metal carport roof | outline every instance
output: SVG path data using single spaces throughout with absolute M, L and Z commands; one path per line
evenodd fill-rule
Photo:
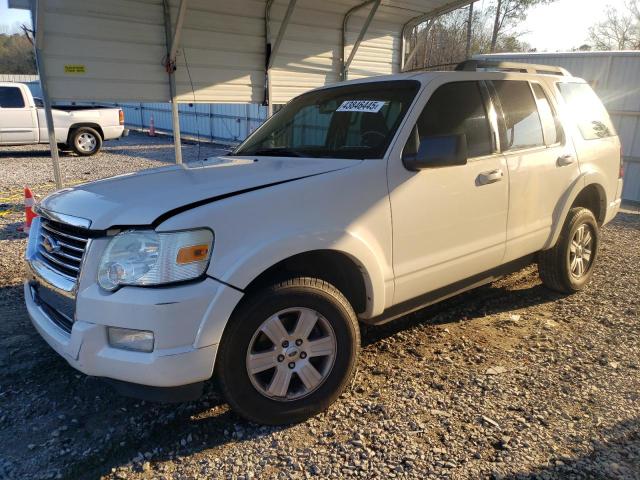
M 51 101 L 118 101 L 232 103 L 282 103 L 307 90 L 345 79 L 399 72 L 410 52 L 405 51 L 406 38 L 410 28 L 423 20 L 469 4 L 470 0 L 115 0 L 9 0 L 9 7 L 32 9 L 36 33 L 36 54 L 46 105 Z M 181 162 L 176 106 L 174 128 L 176 135 L 176 162 Z

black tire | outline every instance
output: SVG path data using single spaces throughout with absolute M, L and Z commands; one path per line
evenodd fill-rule
M 556 244 L 553 248 L 540 252 L 538 258 L 539 275 L 544 285 L 553 290 L 563 293 L 573 293 L 584 289 L 593 275 L 593 269 L 597 259 L 600 242 L 600 232 L 598 224 L 592 212 L 585 208 L 578 207 L 570 210 L 568 214 Z M 576 276 L 572 271 L 572 242 L 576 233 L 583 225 L 592 235 L 592 244 L 590 257 L 582 275 Z
M 232 316 L 222 338 L 216 363 L 216 372 L 223 394 L 234 411 L 249 420 L 262 424 L 278 425 L 297 423 L 327 409 L 340 395 L 349 383 L 354 373 L 360 345 L 360 334 L 357 319 L 352 307 L 342 293 L 331 284 L 316 278 L 301 277 L 275 284 L 249 295 Z M 255 387 L 247 368 L 247 355 L 256 333 L 266 320 L 282 310 L 299 307 L 314 310 L 321 315 L 331 327 L 335 336 L 336 344 L 334 360 L 323 381 L 305 397 L 291 400 L 269 398 Z
M 101 149 L 103 140 L 98 131 L 90 127 L 79 127 L 70 134 L 69 143 L 75 153 L 81 156 L 90 156 L 96 154 Z

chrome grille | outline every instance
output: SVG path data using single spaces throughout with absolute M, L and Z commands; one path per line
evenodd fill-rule
M 80 270 L 82 259 L 88 240 L 87 232 L 83 229 L 47 219 L 42 218 L 38 241 L 38 254 L 47 266 L 63 276 L 73 280 L 77 280 Z

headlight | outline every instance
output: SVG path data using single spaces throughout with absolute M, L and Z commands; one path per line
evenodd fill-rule
M 100 261 L 98 272 L 98 282 L 104 289 L 112 291 L 123 285 L 136 285 L 140 286 L 157 285 L 193 279 L 203 274 L 207 267 L 210 259 L 213 241 L 213 233 L 207 229 L 164 233 L 157 233 L 153 231 L 128 231 L 120 233 L 111 239 Z

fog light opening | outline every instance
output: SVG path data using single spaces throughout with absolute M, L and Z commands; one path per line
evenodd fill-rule
M 115 327 L 108 327 L 108 339 L 110 347 L 126 350 L 144 352 L 148 353 L 153 351 L 154 347 L 154 336 L 153 332 L 149 331 L 131 329 Z

